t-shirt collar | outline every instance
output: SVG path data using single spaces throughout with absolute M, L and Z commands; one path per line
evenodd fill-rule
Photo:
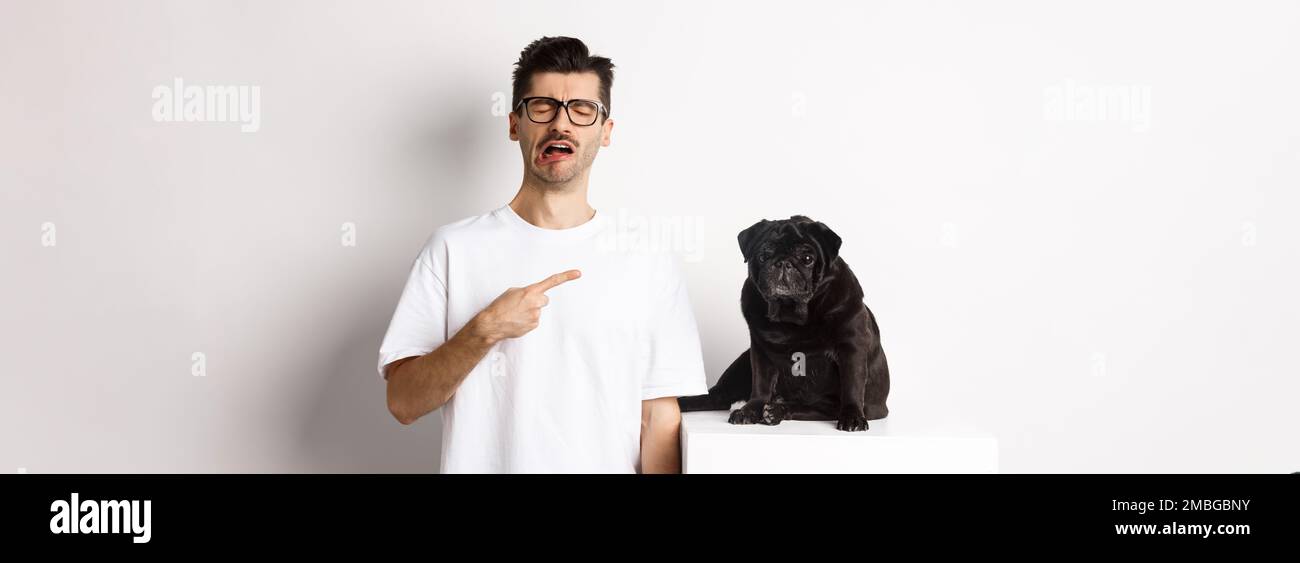
M 517 214 L 510 205 L 506 204 L 495 211 L 504 221 L 524 231 L 533 236 L 554 240 L 573 240 L 586 238 L 597 233 L 605 222 L 604 215 L 597 210 L 591 219 L 579 225 L 563 229 L 553 229 L 540 227 L 529 222 Z

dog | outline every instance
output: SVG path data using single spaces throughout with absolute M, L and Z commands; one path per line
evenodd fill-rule
M 741 309 L 749 327 L 751 346 L 730 365 L 706 395 L 679 397 L 680 411 L 729 410 L 738 400 L 746 403 L 730 413 L 729 423 L 778 425 L 782 420 L 835 420 L 838 431 L 866 431 L 870 421 L 888 416 L 889 371 L 875 317 L 866 305 L 859 281 L 839 254 L 842 239 L 826 225 L 799 214 L 785 220 L 762 220 L 739 233 L 738 242 L 749 272 L 741 293 Z

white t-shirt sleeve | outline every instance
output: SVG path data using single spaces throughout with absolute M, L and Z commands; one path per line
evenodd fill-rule
M 428 241 L 413 263 L 407 280 L 380 348 L 378 370 L 381 377 L 385 377 L 384 368 L 387 364 L 402 358 L 423 355 L 435 349 L 447 340 L 447 299 L 445 250 L 440 236 L 436 232 Z
M 642 383 L 642 400 L 673 396 L 687 396 L 707 393 L 707 389 L 698 330 L 685 283 L 677 265 L 676 257 L 666 252 L 661 272 L 657 302 L 650 305 L 655 312 L 650 336 L 651 344 L 651 363 L 646 378 Z

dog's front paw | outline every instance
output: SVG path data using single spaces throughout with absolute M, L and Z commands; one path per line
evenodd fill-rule
M 866 431 L 869 427 L 867 419 L 861 407 L 851 406 L 845 406 L 841 411 L 836 428 L 842 431 Z
M 760 401 L 750 401 L 740 408 L 731 412 L 729 419 L 729 423 L 734 424 L 754 424 L 762 421 L 764 409 L 764 404 Z
M 786 405 L 779 403 L 769 403 L 763 406 L 761 419 L 758 421 L 762 424 L 769 425 L 776 425 L 787 418 L 788 412 Z

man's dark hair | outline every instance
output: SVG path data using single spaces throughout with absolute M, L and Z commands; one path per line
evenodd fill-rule
M 607 111 L 611 106 L 610 90 L 612 85 L 614 65 L 609 58 L 590 55 L 588 48 L 581 40 L 569 37 L 543 37 L 534 41 L 524 48 L 513 72 L 513 87 L 512 108 L 517 108 L 521 98 L 527 93 L 533 74 L 545 72 L 572 73 L 594 72 L 600 80 L 599 96 Z

